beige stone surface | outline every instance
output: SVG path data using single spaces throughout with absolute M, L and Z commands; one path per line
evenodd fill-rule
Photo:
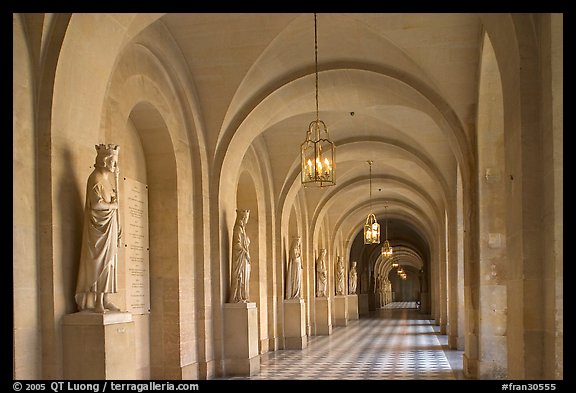
M 348 319 L 351 320 L 355 320 L 359 319 L 359 295 L 347 295 L 348 313 Z
M 224 303 L 224 342 L 226 366 L 226 373 L 230 375 L 252 375 L 259 370 L 260 364 L 260 356 L 258 352 L 258 335 L 257 312 L 256 303 Z
M 67 315 L 63 318 L 64 356 L 64 379 L 90 379 L 94 380 L 113 379 L 136 379 L 136 369 L 135 354 L 136 348 L 134 336 L 134 324 L 131 314 L 126 312 L 108 312 L 103 314 L 84 311 Z
M 370 295 L 365 293 L 361 293 L 359 294 L 358 295 L 358 310 L 359 316 L 365 316 L 369 314 L 369 297 Z
M 347 294 L 342 296 L 335 296 L 333 301 L 334 311 L 334 321 L 333 326 L 347 326 L 349 318 L 348 298 Z
M 104 13 L 14 13 L 13 18 L 13 254 L 14 336 L 13 351 L 14 379 L 60 379 L 64 378 L 64 316 L 75 311 L 73 295 L 80 248 L 85 176 L 92 170 L 94 143 L 118 143 L 124 150 L 119 162 L 124 174 L 149 186 L 150 267 L 150 318 L 134 318 L 136 378 L 148 379 L 213 378 L 226 372 L 225 305 L 229 280 L 230 237 L 235 208 L 251 208 L 252 300 L 256 305 L 255 351 L 280 350 L 284 344 L 283 287 L 289 237 L 302 235 L 304 320 L 306 333 L 313 333 L 317 322 L 314 263 L 318 249 L 327 249 L 328 294 L 334 293 L 336 255 L 358 262 L 360 294 L 368 294 L 368 307 L 389 304 L 396 287 L 375 294 L 373 272 L 391 273 L 377 248 L 365 250 L 357 241 L 367 213 L 374 213 L 382 225 L 387 218 L 390 238 L 401 262 L 417 271 L 424 265 L 422 309 L 450 335 L 449 343 L 464 348 L 466 370 L 473 378 L 499 378 L 524 379 L 563 378 L 563 14 L 538 13 L 318 13 L 318 111 L 336 145 L 336 187 L 304 190 L 299 181 L 299 148 L 316 107 L 312 13 L 176 13 L 172 14 Z M 372 195 L 368 191 L 367 158 L 373 160 Z M 237 367 L 251 373 L 258 362 L 251 357 Z M 126 288 L 121 285 L 114 300 L 125 303 Z M 326 314 L 338 315 L 335 301 Z
M 289 300 L 284 300 L 283 306 L 284 308 L 284 327 L 285 349 L 302 349 L 306 348 L 307 344 L 306 319 L 304 299 L 291 299 Z
M 332 306 L 332 299 L 325 297 L 317 297 L 314 302 L 315 306 L 315 335 L 328 335 L 332 334 L 332 314 L 331 310 Z

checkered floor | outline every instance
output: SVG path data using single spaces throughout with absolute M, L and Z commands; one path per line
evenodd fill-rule
M 415 303 L 397 302 L 389 305 L 384 309 L 379 310 L 373 315 L 349 322 L 347 327 L 334 327 L 331 336 L 312 336 L 308 338 L 308 347 L 302 350 L 286 350 L 272 351 L 261 355 L 261 371 L 252 377 L 234 377 L 228 379 L 247 379 L 258 380 L 281 379 L 329 380 L 340 379 L 387 379 L 421 379 L 425 380 L 440 379 L 460 379 L 451 366 L 446 355 L 447 347 L 440 342 L 444 338 L 438 332 L 439 328 L 425 315 L 417 312 Z

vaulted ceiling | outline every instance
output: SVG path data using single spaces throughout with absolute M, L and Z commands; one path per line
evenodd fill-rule
M 320 119 L 325 122 L 336 145 L 337 185 L 326 190 L 306 190 L 310 214 L 326 214 L 329 221 L 349 234 L 359 230 L 371 208 L 381 221 L 387 204 L 387 217 L 394 222 L 392 236 L 420 248 L 427 229 L 435 227 L 455 193 L 457 164 L 467 153 L 466 149 L 475 121 L 479 61 L 482 39 L 481 19 L 475 14 L 322 14 L 317 14 Z M 275 194 L 299 187 L 299 146 L 304 140 L 308 125 L 315 117 L 314 14 L 179 14 L 161 15 L 155 23 L 163 26 L 181 49 L 196 89 L 206 128 L 208 144 L 216 150 L 228 148 L 228 144 L 238 145 L 241 153 L 249 144 L 258 143 L 267 148 Z M 372 201 L 369 200 L 369 168 L 366 160 L 372 160 Z

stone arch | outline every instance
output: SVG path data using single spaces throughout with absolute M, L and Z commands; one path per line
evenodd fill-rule
M 257 304 L 258 316 L 259 353 L 264 353 L 263 345 L 267 345 L 267 321 L 262 319 L 261 311 L 266 309 L 265 297 L 266 287 L 261 285 L 263 280 L 265 282 L 265 269 L 262 273 L 262 264 L 261 251 L 262 253 L 261 241 L 266 238 L 260 232 L 261 220 L 264 216 L 259 208 L 259 204 L 256 185 L 251 173 L 245 170 L 240 173 L 238 183 L 236 197 L 236 203 L 237 209 L 246 209 L 250 210 L 250 218 L 246 228 L 246 233 L 250 240 L 250 262 L 251 268 L 249 288 L 250 292 L 249 300 Z M 263 273 L 264 277 L 260 277 Z
M 505 139 L 502 86 L 496 57 L 489 37 L 485 33 L 482 48 L 479 82 L 477 125 L 477 140 L 479 175 L 478 194 L 479 242 L 479 311 L 480 316 L 479 377 L 489 376 L 493 378 L 505 379 L 508 373 L 507 344 L 506 330 L 508 307 L 508 291 L 506 279 L 506 271 L 510 266 L 507 256 L 505 240 L 507 236 L 507 219 L 505 178 L 506 166 L 505 152 L 507 148 Z
M 221 181 L 235 179 L 236 189 L 232 199 L 229 195 L 220 194 L 219 198 L 221 206 L 226 206 L 226 211 L 233 211 L 237 209 L 251 209 L 247 230 L 250 239 L 251 265 L 250 288 L 250 301 L 257 303 L 259 346 L 259 354 L 275 349 L 275 336 L 276 332 L 274 299 L 278 292 L 277 288 L 280 278 L 274 268 L 269 262 L 274 254 L 274 244 L 268 240 L 272 235 L 275 216 L 273 209 L 273 203 L 270 193 L 270 175 L 265 164 L 266 150 L 257 141 L 246 153 L 237 172 L 225 173 L 220 176 Z M 223 252 L 223 263 L 222 270 L 225 270 L 227 277 L 230 266 L 229 259 L 229 249 Z M 223 244 L 229 244 L 225 236 L 231 236 L 232 226 L 226 224 L 223 233 Z M 234 219 L 227 217 L 231 214 L 226 213 L 219 219 L 233 223 Z M 227 278 L 224 282 L 228 283 Z
M 316 259 L 319 255 L 320 249 L 326 249 L 326 264 L 327 274 L 326 293 L 331 294 L 333 290 L 333 276 L 334 272 L 333 269 L 333 265 L 332 248 L 330 242 L 330 235 L 328 232 L 328 225 L 321 225 L 317 233 L 312 235 L 312 245 L 317 246 L 313 253 Z
M 301 221 L 302 213 L 301 215 L 300 203 L 295 203 L 290 209 L 288 225 L 288 230 L 286 234 L 282 236 L 284 245 L 283 246 L 284 251 L 282 275 L 283 279 L 282 278 L 283 285 L 282 285 L 284 297 L 285 300 L 285 291 L 287 267 L 288 265 L 290 252 L 290 248 L 294 236 L 301 236 L 302 252 L 305 256 L 305 235 L 303 232 L 303 226 Z M 306 273 L 304 270 L 303 275 L 303 290 L 302 295 L 304 299 L 304 284 L 306 277 Z M 305 264 L 303 255 L 303 269 Z
M 125 170 L 123 176 L 134 177 L 148 186 L 148 193 L 150 253 L 150 288 L 151 300 L 149 320 L 144 316 L 133 316 L 138 331 L 150 329 L 148 342 L 150 377 L 165 377 L 179 368 L 180 359 L 170 357 L 180 350 L 180 340 L 152 340 L 152 337 L 180 337 L 176 322 L 180 320 L 179 315 L 181 311 L 174 293 L 179 290 L 178 264 L 178 231 L 176 166 L 174 153 L 170 139 L 165 136 L 169 133 L 166 123 L 156 108 L 148 102 L 138 102 L 130 112 L 128 129 L 132 129 L 141 144 L 139 153 L 127 152 L 130 146 L 137 147 L 136 142 L 131 145 L 123 144 L 124 156 L 130 154 L 138 165 L 139 173 L 144 168 L 144 177 L 132 170 Z M 141 348 L 145 338 L 136 336 L 138 352 L 146 354 L 145 346 Z M 120 131 L 110 140 L 127 139 L 120 136 Z M 161 167 L 155 163 L 162 163 Z
M 13 218 L 12 223 L 13 237 L 13 291 L 24 296 L 14 296 L 13 311 L 14 338 L 13 343 L 13 379 L 36 379 L 42 375 L 42 360 L 41 351 L 29 353 L 21 346 L 16 345 L 17 342 L 26 342 L 26 347 L 42 348 L 41 307 L 37 300 L 44 284 L 40 279 L 40 256 L 37 251 L 38 237 L 36 228 L 38 228 L 38 208 L 41 195 L 37 182 L 34 180 L 37 172 L 43 165 L 38 165 L 39 157 L 36 150 L 36 135 L 38 128 L 35 122 L 35 113 L 37 109 L 34 104 L 35 87 L 39 82 L 35 74 L 34 55 L 27 21 L 21 15 L 13 14 L 13 165 L 12 172 L 13 178 L 28 179 L 28 181 L 13 182 Z M 40 283 L 35 287 L 29 283 Z M 22 298 L 28 299 L 22 302 Z M 16 238 L 20 239 L 17 243 Z
M 246 232 L 250 240 L 251 271 L 250 282 L 250 297 L 254 296 L 258 297 L 259 288 L 258 284 L 259 282 L 258 271 L 260 255 L 259 220 L 259 210 L 256 187 L 250 174 L 246 170 L 240 173 L 237 187 L 236 198 L 236 203 L 237 209 L 244 210 L 250 210 L 250 218 L 246 228 Z
M 270 240 L 275 216 L 273 212 L 273 203 L 270 193 L 270 177 L 263 160 L 261 158 L 266 156 L 265 150 L 259 143 L 255 143 L 247 152 L 238 171 L 238 176 L 235 206 L 241 209 L 247 208 L 252 209 L 248 226 L 253 226 L 249 234 L 251 241 L 251 258 L 252 262 L 251 287 L 255 292 L 250 294 L 250 300 L 257 303 L 259 339 L 259 352 L 263 353 L 275 348 L 274 334 L 276 334 L 274 297 L 278 292 L 277 286 L 281 277 L 275 271 L 275 267 L 269 263 L 274 251 L 274 245 Z M 222 204 L 229 204 L 230 200 L 221 194 Z M 235 173 L 222 175 L 222 179 L 235 176 Z M 241 203 L 247 207 L 240 206 Z
M 391 292 L 396 295 L 388 298 L 395 301 L 415 301 L 420 300 L 420 281 L 419 272 L 424 268 L 424 262 L 421 255 L 410 245 L 395 245 L 393 258 L 380 258 L 375 269 L 380 274 L 386 277 L 391 286 Z M 397 277 L 396 273 L 392 265 L 394 259 L 398 261 L 400 266 L 409 273 L 407 279 L 410 285 L 410 294 L 405 293 L 398 295 L 397 287 L 403 284 Z
M 320 73 L 326 73 L 355 70 L 359 72 L 375 73 L 390 81 L 418 98 L 419 109 L 429 114 L 446 136 L 460 165 L 465 168 L 467 174 L 473 164 L 470 160 L 473 155 L 470 150 L 468 139 L 458 118 L 447 102 L 432 88 L 423 82 L 404 73 L 385 66 L 355 62 L 337 63 L 319 65 Z M 260 111 L 265 111 L 275 115 L 278 111 L 273 108 L 282 108 L 281 102 L 294 101 L 301 98 L 298 87 L 293 85 L 305 83 L 305 79 L 313 77 L 308 68 L 303 68 L 294 74 L 290 82 L 276 85 L 271 85 L 264 95 L 260 96 L 257 102 L 251 102 L 252 108 L 245 111 L 249 115 L 233 124 L 233 135 L 226 129 L 218 147 L 218 151 L 224 151 L 231 145 L 235 145 L 240 151 L 246 148 L 257 133 L 262 132 L 264 123 L 259 120 L 256 124 L 252 125 L 250 120 L 257 117 Z M 299 172 L 299 165 L 294 170 Z M 224 158 L 221 154 L 217 154 L 218 157 Z
M 197 341 L 196 336 L 206 334 L 205 329 L 198 329 L 196 321 L 196 309 L 203 301 L 197 289 L 194 271 L 203 268 L 203 253 L 192 245 L 202 241 L 203 219 L 202 214 L 194 214 L 203 210 L 202 200 L 193 196 L 200 194 L 202 174 L 202 154 L 197 154 L 194 159 L 191 154 L 200 144 L 194 123 L 188 120 L 191 109 L 187 97 L 170 94 L 172 90 L 186 90 L 173 88 L 185 82 L 174 68 L 168 70 L 147 45 L 135 44 L 125 48 L 116 63 L 104 101 L 101 126 L 107 140 L 124 140 L 126 145 L 136 147 L 138 140 L 142 148 L 141 160 L 135 163 L 145 167 L 145 178 L 149 192 L 150 272 L 151 311 L 150 316 L 150 336 L 164 338 L 150 344 L 150 378 L 176 379 L 197 378 L 199 371 L 198 354 L 202 352 L 202 358 L 211 357 L 203 349 L 201 340 Z M 142 176 L 142 168 L 133 169 L 132 176 Z M 136 137 L 129 139 L 127 131 L 133 127 Z
M 562 14 L 485 14 L 481 19 L 493 48 L 501 80 L 503 121 L 505 149 L 506 212 L 506 252 L 511 265 L 507 271 L 508 299 L 514 299 L 514 305 L 509 303 L 507 316 L 508 356 L 507 378 L 526 379 L 555 378 L 562 374 L 563 355 L 557 344 L 562 342 L 561 336 L 549 337 L 546 351 L 542 344 L 547 325 L 562 329 L 562 308 L 552 295 L 544 300 L 540 298 L 543 292 L 555 293 L 562 284 L 562 264 L 561 239 L 562 217 L 546 215 L 545 211 L 561 211 L 562 177 L 561 161 L 562 153 L 562 99 L 554 101 L 550 95 L 554 87 L 561 87 L 561 83 L 554 85 L 553 76 L 562 78 Z M 478 281 L 471 280 L 470 285 L 476 285 L 471 292 L 472 303 L 469 308 L 475 315 L 468 315 L 467 346 L 472 353 L 478 353 L 479 315 L 479 300 Z M 467 350 L 465 354 L 465 372 L 482 377 L 482 362 Z M 544 132 L 554 136 L 559 143 L 546 145 L 541 143 Z M 546 229 L 541 232 L 551 234 L 543 239 L 541 233 L 533 228 L 541 228 L 543 222 Z M 465 276 L 480 279 L 478 268 Z M 543 251 L 553 249 L 560 252 L 543 255 Z M 540 299 L 538 303 L 526 299 Z M 550 192 L 541 194 L 543 188 Z M 479 243 L 480 238 L 478 233 L 475 237 Z M 547 359 L 538 362 L 533 359 Z M 527 328 L 527 320 L 532 324 Z
M 286 91 L 290 88 L 289 84 L 281 87 L 277 92 L 270 92 L 270 96 L 264 98 L 244 121 L 233 138 L 238 138 L 236 146 L 240 149 L 242 144 L 248 144 L 248 141 L 242 139 L 242 135 L 246 133 L 254 134 L 254 126 L 247 130 L 247 125 L 252 117 L 257 115 L 260 111 L 265 111 L 274 113 L 274 108 L 282 107 L 282 104 L 275 102 L 281 98 L 284 103 L 288 98 L 284 96 L 291 94 Z M 436 123 L 440 129 L 447 133 L 447 127 L 448 120 L 442 117 L 439 113 L 446 115 L 446 110 L 435 107 L 431 102 L 436 102 L 440 107 L 444 107 L 434 100 L 428 101 L 421 95 L 421 91 L 415 88 L 407 88 L 415 97 L 419 97 L 421 106 L 419 109 L 429 114 Z M 300 168 L 299 163 L 296 159 L 290 169 L 283 187 L 280 191 L 280 205 L 291 204 L 292 200 L 287 198 L 295 196 L 296 192 L 291 191 L 291 187 L 297 187 L 296 191 L 300 188 L 298 180 Z M 380 69 L 372 69 L 366 70 L 357 65 L 357 68 L 351 67 L 359 72 L 382 72 L 382 78 L 387 78 L 384 70 Z M 459 159 L 460 162 L 464 161 L 468 172 L 471 165 L 468 158 L 474 155 L 461 153 L 466 159 Z M 427 169 L 435 172 L 434 176 L 438 176 L 438 172 L 436 168 L 430 168 L 429 163 L 425 161 L 427 157 L 419 157 L 430 169 Z M 452 125 L 459 129 L 463 127 L 458 123 Z M 462 150 L 470 149 L 464 144 Z M 336 72 L 342 69 L 334 69 L 330 72 Z M 294 87 L 294 95 L 299 90 Z M 256 129 L 262 129 L 259 123 Z M 463 130 L 460 134 L 465 138 Z M 297 101 L 295 97 L 290 100 Z M 248 139 L 253 138 L 247 135 Z M 295 80 L 293 83 L 300 82 Z M 442 184 L 441 178 L 439 183 Z M 339 143 L 343 141 L 336 141 Z

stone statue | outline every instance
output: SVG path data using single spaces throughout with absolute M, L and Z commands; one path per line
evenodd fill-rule
M 302 273 L 301 244 L 301 240 L 300 236 L 294 236 L 290 249 L 290 252 L 286 277 L 286 299 L 302 299 Z
M 346 295 L 345 272 L 344 261 L 342 256 L 337 256 L 336 271 L 336 295 Z
M 250 210 L 236 210 L 237 214 L 235 223 L 233 228 L 231 269 L 231 284 L 229 300 L 230 303 L 249 302 L 250 257 L 249 248 L 250 241 L 246 233 L 246 227 L 249 217 Z
M 387 289 L 387 280 L 384 274 L 381 274 L 379 277 L 380 282 L 379 285 L 379 292 L 384 293 Z
M 327 276 L 326 259 L 327 249 L 320 249 L 320 253 L 317 259 L 316 264 L 316 283 L 317 287 L 316 294 L 317 297 L 327 297 Z
M 357 267 L 357 263 L 355 260 L 352 264 L 349 274 L 349 294 L 356 294 L 357 288 L 357 281 L 358 277 L 357 270 L 356 265 Z
M 378 273 L 374 276 L 375 278 L 375 282 L 374 293 L 379 293 L 384 291 L 384 275 L 379 273 Z
M 109 299 L 108 294 L 117 292 L 117 276 L 118 250 L 121 234 L 119 215 L 118 190 L 118 178 L 119 174 L 118 161 L 119 146 L 110 144 L 100 144 L 95 146 L 97 153 L 94 169 L 87 181 L 83 232 L 80 263 L 75 298 L 79 311 L 90 310 L 103 314 L 106 310 L 120 311 Z

